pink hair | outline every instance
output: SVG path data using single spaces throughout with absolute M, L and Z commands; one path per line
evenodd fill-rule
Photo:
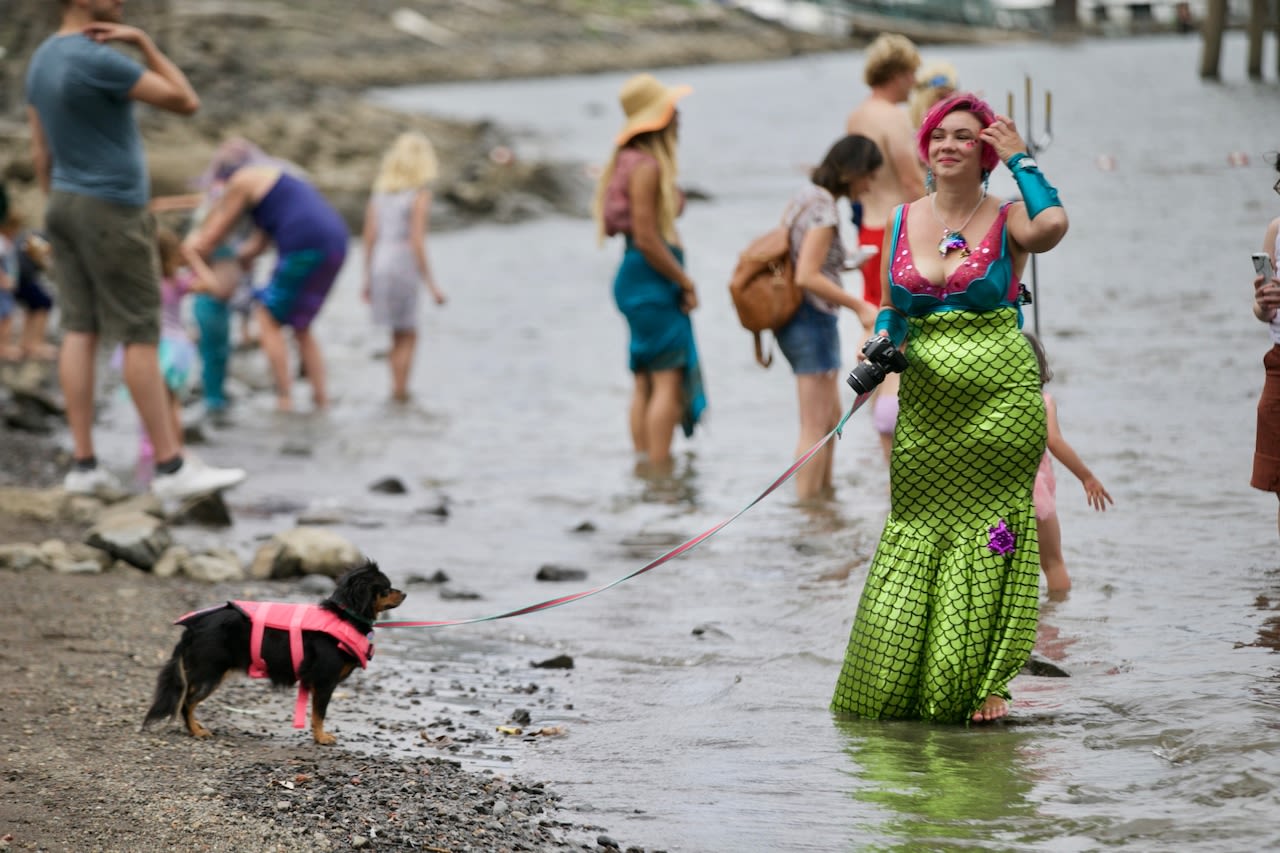
M 961 111 L 971 113 L 979 122 L 983 130 L 995 121 L 996 114 L 989 104 L 973 93 L 962 92 L 955 94 L 933 106 L 923 119 L 917 138 L 919 153 L 922 161 L 928 162 L 928 152 L 931 135 L 945 117 L 951 113 Z M 990 174 L 999 163 L 999 157 L 995 149 L 982 141 L 980 162 L 983 169 Z

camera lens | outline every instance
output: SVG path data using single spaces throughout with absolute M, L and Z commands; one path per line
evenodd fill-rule
M 886 375 L 884 370 L 878 365 L 870 361 L 865 361 L 854 367 L 847 379 L 847 383 L 859 394 L 869 393 L 883 381 Z

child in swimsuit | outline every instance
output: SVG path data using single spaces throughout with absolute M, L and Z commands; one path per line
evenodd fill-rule
M 1043 392 L 1048 430 L 1047 448 L 1037 472 L 1033 493 L 1039 538 L 1041 569 L 1046 579 L 1051 599 L 1060 597 L 1072 587 L 1062 552 L 1060 523 L 1056 511 L 1056 485 L 1051 456 L 1066 466 L 1082 482 L 1088 503 L 1099 511 L 1105 511 L 1108 503 L 1114 503 L 1113 499 L 1062 435 L 1056 415 L 1056 405 L 1048 392 Z M 1039 364 L 1042 386 L 1053 378 L 1043 347 L 1032 333 L 1024 331 L 1024 335 L 1031 344 Z

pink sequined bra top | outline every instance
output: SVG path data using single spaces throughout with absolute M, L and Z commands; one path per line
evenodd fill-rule
M 943 283 L 936 283 L 924 277 L 914 264 L 906 227 L 908 204 L 903 204 L 895 215 L 893 237 L 894 254 L 890 268 L 890 300 L 895 308 L 910 317 L 921 317 L 938 310 L 968 310 L 984 312 L 1001 307 L 1018 307 L 1019 283 L 1006 247 L 1006 227 L 1008 204 L 1003 205 L 991 227 L 961 265 L 951 273 Z

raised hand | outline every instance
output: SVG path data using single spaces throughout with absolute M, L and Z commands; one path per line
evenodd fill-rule
M 1012 156 L 1019 153 L 1028 153 L 1027 144 L 1020 135 L 1013 120 L 1005 116 L 997 116 L 993 123 L 979 133 L 980 139 L 993 147 L 1002 162 L 1006 162 Z
M 149 37 L 139 28 L 123 24 L 107 22 L 96 22 L 86 26 L 82 31 L 84 35 L 100 43 L 117 41 L 142 47 L 149 41 Z

